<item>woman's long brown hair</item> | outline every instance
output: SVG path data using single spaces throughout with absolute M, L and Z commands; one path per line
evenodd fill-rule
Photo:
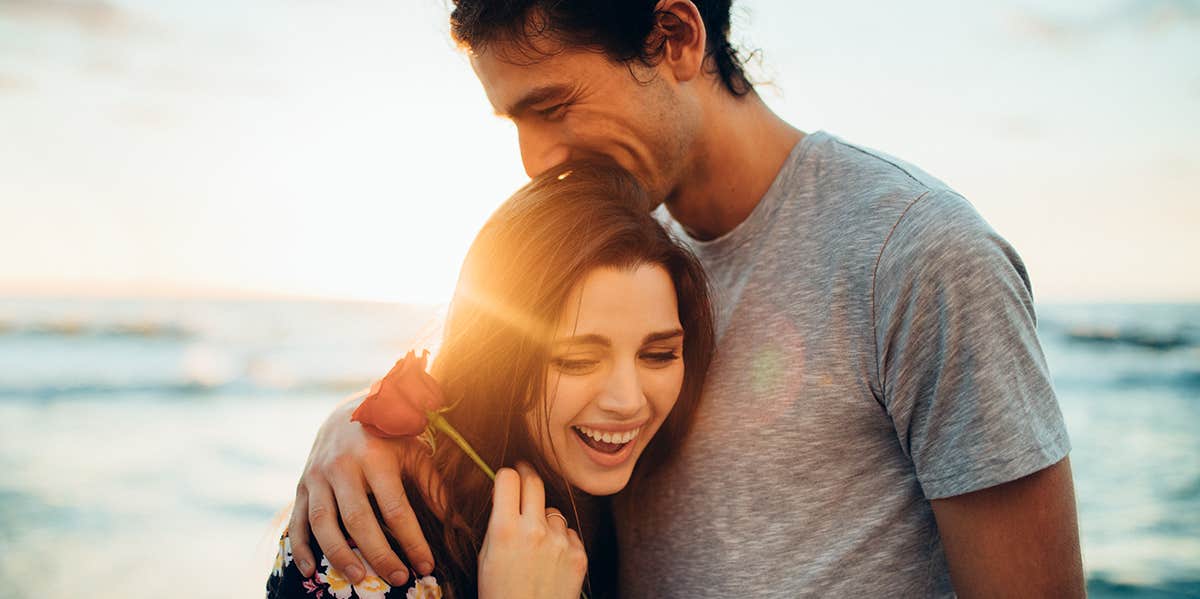
M 474 241 L 464 261 L 433 370 L 452 409 L 445 416 L 492 467 L 511 466 L 522 460 L 531 463 L 546 483 L 548 505 L 560 508 L 580 531 L 580 513 L 574 507 L 575 492 L 558 473 L 556 465 L 539 454 L 535 441 L 541 430 L 530 430 L 529 420 L 545 426 L 548 344 L 569 293 L 591 270 L 599 267 L 632 268 L 645 264 L 662 266 L 673 280 L 684 337 L 683 354 L 685 373 L 680 397 L 634 469 L 633 485 L 667 460 L 685 437 L 696 409 L 714 345 L 713 320 L 706 279 L 694 256 L 678 244 L 649 213 L 649 202 L 634 178 L 619 168 L 603 164 L 566 164 L 536 178 L 508 199 L 488 220 Z M 455 598 L 476 596 L 477 560 L 491 510 L 492 482 L 450 440 L 437 442 L 432 461 L 443 486 L 432 491 L 429 480 L 415 486 L 427 492 L 440 492 L 448 511 L 440 519 L 432 515 L 423 496 L 412 494 L 422 525 L 433 547 L 443 585 Z M 590 531 L 581 530 L 587 545 Z

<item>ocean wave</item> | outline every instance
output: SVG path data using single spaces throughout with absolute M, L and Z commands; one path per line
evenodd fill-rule
M 70 320 L 34 322 L 21 323 L 0 321 L 0 336 L 37 337 L 78 339 L 83 338 L 117 338 L 187 340 L 196 337 L 195 332 L 173 323 L 149 322 L 133 322 L 99 323 Z
M 257 384 L 247 381 L 240 381 L 220 383 L 208 383 L 197 381 L 180 382 L 116 384 L 94 383 L 0 387 L 0 400 L 21 400 L 50 401 L 78 399 L 83 400 L 98 397 L 125 395 L 149 396 L 182 400 L 232 393 L 254 395 L 305 394 L 314 393 L 350 393 L 365 388 L 370 382 L 365 380 L 331 379 L 325 380 L 299 382 L 285 385 L 271 384 Z
M 1194 396 L 1200 389 L 1200 370 L 1182 370 L 1181 371 L 1108 373 L 1104 375 L 1093 373 L 1055 373 L 1054 382 L 1056 388 L 1067 390 L 1119 391 L 1124 392 L 1135 390 L 1147 390 L 1159 392 L 1180 392 Z
M 1161 351 L 1166 351 L 1188 347 L 1196 345 L 1197 339 L 1183 330 L 1160 332 L 1141 330 L 1125 330 L 1117 328 L 1103 327 L 1074 327 L 1065 332 L 1066 339 L 1076 343 L 1099 345 L 1122 346 Z
M 1139 373 L 1127 374 L 1117 377 L 1111 382 L 1112 386 L 1123 388 L 1153 388 L 1174 389 L 1195 391 L 1200 390 L 1200 371 L 1184 371 L 1182 372 L 1158 373 Z
M 1171 599 L 1200 598 L 1200 580 L 1172 580 L 1154 584 L 1139 584 L 1114 581 L 1102 575 L 1094 575 L 1087 580 L 1087 588 L 1088 596 L 1094 599 Z

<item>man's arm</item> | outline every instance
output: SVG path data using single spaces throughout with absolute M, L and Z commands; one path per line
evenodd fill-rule
M 297 486 L 297 493 L 288 529 L 294 558 L 304 576 L 313 576 L 316 564 L 308 545 L 310 529 L 332 565 L 342 572 L 355 584 L 365 576 L 364 566 L 343 535 L 341 524 L 357 544 L 358 550 L 380 576 L 397 586 L 407 584 L 409 570 L 392 549 L 368 499 L 368 493 L 373 495 L 384 521 L 417 572 L 422 575 L 431 573 L 434 565 L 433 556 L 404 490 L 401 475 L 408 472 L 417 480 L 431 480 L 427 448 L 409 439 L 383 439 L 367 433 L 349 417 L 365 396 L 365 392 L 355 395 L 336 408 L 318 432 L 303 474 Z
M 997 597 L 1046 598 L 1086 597 L 1077 525 L 1076 506 L 1069 457 L 1047 468 L 1011 482 L 967 494 L 931 501 L 956 593 L 963 598 Z
M 1014 249 L 989 227 L 963 198 L 944 190 L 931 190 L 910 203 L 893 228 L 877 263 L 874 300 L 879 379 L 877 396 L 891 417 L 900 445 L 910 458 L 925 496 L 930 498 L 955 588 L 964 597 L 1072 597 L 1084 594 L 1069 454 L 1070 444 L 1038 335 L 1031 286 L 1026 268 Z

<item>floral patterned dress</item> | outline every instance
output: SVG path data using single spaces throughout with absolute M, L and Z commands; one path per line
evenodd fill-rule
M 320 560 L 313 577 L 306 577 L 301 573 L 293 559 L 290 539 L 286 532 L 281 537 L 275 563 L 266 585 L 266 595 L 268 599 L 287 599 L 294 598 L 317 599 L 395 599 L 442 599 L 442 592 L 434 576 L 428 576 L 413 580 L 405 587 L 394 587 L 377 575 L 366 561 L 366 576 L 359 584 L 353 584 L 325 558 L 317 546 L 313 547 L 314 553 Z M 358 549 L 353 548 L 354 553 L 363 558 Z

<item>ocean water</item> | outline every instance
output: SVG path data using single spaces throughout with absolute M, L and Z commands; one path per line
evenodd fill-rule
M 0 581 L 0 597 L 259 597 L 280 524 L 317 427 L 336 401 L 365 386 L 409 346 L 433 339 L 439 314 L 436 308 L 385 304 L 282 301 L 0 299 Z M 1072 454 L 1086 572 L 1093 597 L 1200 597 L 1200 305 L 1046 305 L 1039 308 L 1041 334 L 1074 447 Z

